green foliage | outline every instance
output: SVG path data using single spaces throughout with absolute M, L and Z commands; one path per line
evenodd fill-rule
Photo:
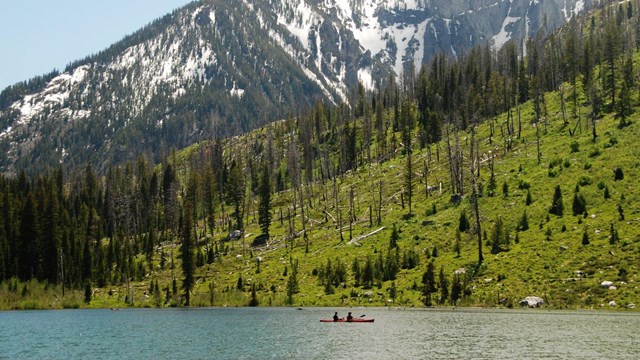
M 578 142 L 574 140 L 570 145 L 570 149 L 571 153 L 576 153 L 580 151 L 580 147 Z
M 263 166 L 258 193 L 259 197 L 258 214 L 259 218 L 258 221 L 263 235 L 267 238 L 269 237 L 269 227 L 270 227 L 272 218 L 271 213 L 271 179 L 268 166 L 265 163 Z
M 503 198 L 507 198 L 509 195 L 509 186 L 507 182 L 503 182 L 502 188 Z
M 461 232 L 467 232 L 470 228 L 470 224 L 465 212 L 464 210 L 460 212 L 458 230 Z
M 620 238 L 619 237 L 618 231 L 616 230 L 613 221 L 610 225 L 610 229 L 609 242 L 612 246 L 613 245 L 619 242 Z
M 529 225 L 528 218 L 526 210 L 524 210 L 517 227 L 518 232 L 519 231 L 526 231 L 529 229 Z
M 564 206 L 561 189 L 559 185 L 558 184 L 555 188 L 552 202 L 551 206 L 549 210 L 549 213 L 554 214 L 558 216 L 562 216 L 564 211 Z
M 393 249 L 398 247 L 398 245 L 397 243 L 400 238 L 399 234 L 396 227 L 395 222 L 393 225 L 392 232 L 390 238 L 389 245 L 390 249 Z
M 248 305 L 248 306 L 253 307 L 255 307 L 259 305 L 259 302 L 257 296 L 256 285 L 254 284 L 252 284 L 251 289 L 251 299 Z
M 624 173 L 622 169 L 623 168 L 617 167 L 614 170 L 614 180 L 616 181 L 620 181 L 624 179 Z
M 587 229 L 585 227 L 585 229 L 582 236 L 582 245 L 584 245 L 585 246 L 590 244 L 590 241 Z
M 365 119 L 354 119 L 349 108 L 321 106 L 311 111 L 237 138 L 205 142 L 171 155 L 155 168 L 145 160 L 139 163 L 78 171 L 42 173 L 37 176 L 0 177 L 0 284 L 0 308 L 80 306 L 100 307 L 123 306 L 127 295 L 138 306 L 180 306 L 187 296 L 179 293 L 174 279 L 186 278 L 182 250 L 187 227 L 193 242 L 194 280 L 190 302 L 192 306 L 248 305 L 254 297 L 265 305 L 334 306 L 385 305 L 389 299 L 379 290 L 366 299 L 362 293 L 376 286 L 402 306 L 416 306 L 427 301 L 420 279 L 425 261 L 441 268 L 436 291 L 430 294 L 431 302 L 494 307 L 498 300 L 495 284 L 484 279 L 500 279 L 501 296 L 517 297 L 543 291 L 552 299 L 551 307 L 581 307 L 588 292 L 593 297 L 589 304 L 606 303 L 604 294 L 589 291 L 587 282 L 548 282 L 567 277 L 565 269 L 582 270 L 587 277 L 633 278 L 638 272 L 634 221 L 624 222 L 624 210 L 635 215 L 639 198 L 635 191 L 638 168 L 634 145 L 638 135 L 637 112 L 629 114 L 625 128 L 618 128 L 619 119 L 609 105 L 611 92 L 602 93 L 598 69 L 590 73 L 577 68 L 573 84 L 562 58 L 554 75 L 573 90 L 566 105 L 569 114 L 564 121 L 558 93 L 541 94 L 552 86 L 522 60 L 522 69 L 516 51 L 515 68 L 472 54 L 461 63 L 447 60 L 422 73 L 422 93 L 415 92 L 416 102 L 404 101 L 412 96 L 393 87 L 358 95 L 363 115 L 376 106 L 375 131 L 368 130 Z M 255 247 L 244 241 L 261 232 L 261 177 L 267 167 L 271 178 L 269 248 Z M 415 217 L 405 217 L 407 153 L 426 166 L 412 169 L 414 187 L 443 181 L 443 192 L 414 191 L 411 200 Z M 602 229 L 608 227 L 613 256 L 602 256 L 602 246 L 571 247 L 584 228 Z M 537 98 L 537 111 L 532 102 L 520 103 L 511 116 L 498 113 L 515 103 L 499 94 L 518 93 L 515 89 L 494 90 L 497 85 L 517 82 L 529 86 L 523 98 Z M 474 152 L 496 155 L 479 163 L 478 196 L 472 199 L 469 125 L 476 120 Z M 548 215 L 563 215 L 562 188 L 577 184 L 574 214 L 584 214 L 587 199 L 590 211 L 598 216 L 570 220 Z M 491 175 L 495 182 L 517 186 L 502 193 L 508 197 L 483 196 L 482 187 Z M 457 81 L 445 87 L 442 79 L 457 78 L 463 68 L 462 77 L 479 73 L 473 86 L 485 86 L 487 96 L 474 89 L 458 86 L 471 82 Z M 621 286 L 614 295 L 617 303 L 639 302 L 631 287 Z M 481 243 L 499 254 L 485 258 L 477 268 L 477 233 L 484 234 Z M 88 306 L 83 303 L 83 286 L 88 280 L 98 288 Z M 613 164 L 626 171 L 625 181 L 611 182 Z M 440 134 L 429 134 L 432 119 L 446 125 Z M 626 194 L 618 203 L 607 201 L 597 192 L 602 191 L 607 196 Z M 538 73 L 550 74 L 545 61 L 535 63 Z M 68 294 L 61 301 L 48 294 L 60 294 L 63 280 Z M 593 127 L 605 135 L 589 145 Z M 418 121 L 418 128 L 408 131 L 407 115 Z M 534 128 L 526 123 L 536 111 L 541 115 Z M 475 230 L 475 200 L 479 207 L 480 229 Z M 458 180 L 461 200 L 450 202 Z M 535 155 L 537 135 L 540 141 L 541 165 Z M 555 187 L 560 196 L 547 209 Z M 594 245 L 604 241 L 604 236 L 592 235 Z M 254 255 L 264 260 L 255 263 L 244 258 Z M 534 221 L 540 231 L 525 231 Z M 518 229 L 511 244 L 508 229 Z M 374 231 L 397 224 L 392 232 Z M 447 135 L 441 143 L 431 142 L 436 136 Z M 242 230 L 236 239 L 228 236 L 235 229 Z M 38 290 L 31 279 L 50 290 Z M 598 92 L 607 98 L 598 106 Z M 477 270 L 455 274 L 457 268 Z M 191 226 L 185 226 L 187 214 L 191 214 Z M 525 126 L 519 128 L 517 110 Z M 338 241 L 344 233 L 352 241 Z M 491 64 L 492 70 L 486 73 L 483 64 Z M 412 142 L 411 152 L 405 145 L 405 139 Z M 452 116 L 451 109 L 465 109 Z M 152 295 L 147 301 L 141 291 Z M 130 291 L 123 285 L 131 280 Z
M 574 193 L 574 195 L 572 205 L 573 216 L 585 214 L 587 211 L 586 204 L 586 200 L 585 196 L 581 193 Z
M 423 301 L 425 306 L 432 306 L 432 300 L 431 298 L 433 293 L 437 292 L 437 286 L 435 276 L 435 266 L 433 261 L 430 261 L 427 266 L 427 268 L 423 274 L 422 279 L 422 291 Z

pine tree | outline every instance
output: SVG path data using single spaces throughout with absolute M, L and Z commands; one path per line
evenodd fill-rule
M 574 195 L 572 205 L 573 216 L 585 214 L 587 210 L 586 207 L 586 200 L 583 194 L 579 193 L 574 193 Z
M 438 303 L 441 305 L 445 304 L 449 297 L 449 280 L 445 273 L 444 268 L 444 266 L 441 266 L 439 277 L 440 297 Z
M 464 210 L 462 210 L 460 214 L 459 220 L 459 224 L 458 229 L 460 232 L 465 232 L 469 230 L 470 228 L 470 224 L 468 219 Z
M 390 249 L 396 248 L 398 247 L 397 242 L 398 241 L 400 237 L 395 224 L 394 222 L 392 229 L 392 232 L 390 237 L 390 241 L 389 245 Z
M 463 285 L 459 275 L 454 275 L 452 285 L 450 299 L 451 297 L 451 302 L 454 306 L 457 305 L 458 300 L 460 299 L 463 293 Z
M 586 227 L 583 233 L 582 240 L 582 245 L 586 245 L 585 246 L 590 244 L 590 241 L 588 233 Z
M 413 163 L 412 156 L 411 152 L 407 152 L 406 163 L 404 178 L 404 192 L 407 197 L 409 209 L 409 215 L 413 214 L 412 213 L 412 207 L 413 187 L 414 189 L 413 180 Z
M 557 185 L 555 189 L 552 204 L 549 210 L 549 213 L 554 214 L 558 216 L 562 216 L 563 215 L 564 207 L 561 189 L 559 185 Z
M 426 271 L 423 273 L 422 282 L 423 286 L 422 291 L 424 305 L 429 307 L 433 305 L 432 304 L 431 295 L 437 291 L 435 276 L 435 266 L 433 260 L 428 263 Z
M 528 218 L 526 210 L 525 210 L 518 224 L 518 231 L 526 231 L 529 229 Z
M 634 83 L 635 81 L 633 71 L 633 60 L 631 56 L 627 56 L 623 63 L 622 74 L 622 85 L 617 106 L 617 112 L 620 119 L 619 128 L 623 128 L 627 126 L 627 117 L 632 114 L 633 109 L 632 105 L 631 92 L 634 87 Z
M 236 229 L 241 231 L 244 229 L 243 218 L 243 205 L 245 193 L 245 179 L 242 170 L 242 166 L 234 160 L 229 171 L 229 178 L 226 184 L 226 195 L 228 200 L 234 207 L 234 212 L 233 214 L 236 221 Z
M 263 235 L 267 238 L 269 237 L 269 229 L 271 222 L 272 217 L 271 212 L 271 184 L 269 170 L 267 165 L 265 164 L 263 168 L 258 194 L 259 198 L 259 204 L 258 213 L 259 219 L 258 221 Z
M 292 269 L 291 274 L 287 282 L 287 303 L 291 306 L 293 303 L 293 296 L 299 292 L 298 282 L 297 277 L 298 267 L 298 263 L 296 259 L 292 264 Z
M 609 242 L 612 246 L 613 245 L 619 241 L 619 235 L 617 230 L 615 229 L 613 221 L 610 225 L 610 231 Z
M 194 201 L 197 183 L 194 175 L 192 175 L 189 181 L 183 214 L 181 214 L 181 240 L 182 242 L 180 250 L 182 265 L 183 277 L 182 288 L 184 292 L 185 302 L 185 306 L 190 306 L 190 297 L 195 281 L 194 277 L 195 273 L 194 254 L 195 250 L 194 225 L 194 220 L 193 216 L 194 210 Z
M 256 287 L 255 283 L 253 283 L 251 289 L 251 299 L 248 305 L 251 307 L 255 307 L 259 305 L 259 302 L 257 298 L 257 294 Z

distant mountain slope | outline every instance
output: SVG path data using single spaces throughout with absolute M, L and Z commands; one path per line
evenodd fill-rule
M 542 26 L 553 28 L 590 5 L 590 1 L 547 0 L 489 0 L 452 2 L 441 0 L 266 0 L 239 0 L 233 1 L 201 0 L 175 11 L 100 53 L 77 62 L 61 73 L 55 73 L 4 89 L 0 97 L 0 154 L 0 173 L 14 173 L 20 170 L 33 172 L 45 166 L 77 167 L 88 161 L 100 168 L 145 154 L 157 162 L 174 147 L 181 148 L 202 138 L 240 133 L 311 105 L 318 100 L 335 103 L 349 101 L 351 90 L 361 81 L 368 89 L 387 79 L 391 73 L 401 74 L 407 65 L 424 63 L 440 51 L 455 57 L 475 45 L 489 41 L 498 48 L 507 41 L 531 35 Z

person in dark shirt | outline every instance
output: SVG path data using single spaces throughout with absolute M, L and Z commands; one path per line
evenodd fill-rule
M 339 320 L 338 314 L 336 311 L 335 314 L 333 316 L 333 321 L 336 322 Z
M 351 322 L 353 319 L 352 313 L 350 311 L 347 316 L 347 322 Z

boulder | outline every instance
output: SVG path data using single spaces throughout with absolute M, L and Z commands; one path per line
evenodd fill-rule
M 454 271 L 454 275 L 461 275 L 466 273 L 466 269 L 464 268 L 460 268 Z
M 242 235 L 242 231 L 238 230 L 235 230 L 230 233 L 229 234 L 227 239 L 230 240 L 235 240 L 240 239 Z
M 637 306 L 633 303 L 631 303 L 627 305 L 627 308 L 630 309 L 635 309 L 636 307 Z
M 613 284 L 613 282 L 609 281 L 603 281 L 600 285 L 601 285 L 601 287 L 609 289 L 607 288 L 610 288 Z
M 612 300 L 613 301 L 611 301 L 607 304 L 611 307 L 615 307 L 617 306 L 616 302 Z
M 544 302 L 542 298 L 534 296 L 528 296 L 518 303 L 522 306 L 526 306 L 532 308 L 536 307 L 540 307 Z

